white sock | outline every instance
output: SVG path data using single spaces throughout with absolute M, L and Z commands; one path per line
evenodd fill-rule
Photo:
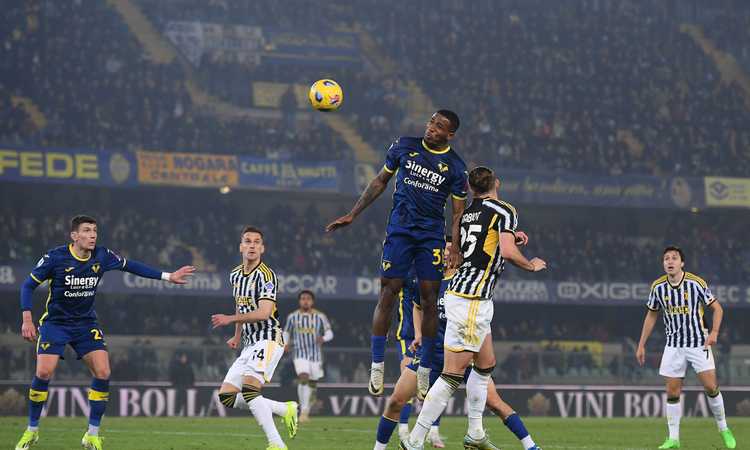
M 312 406 L 311 401 L 312 399 L 313 389 L 308 383 L 305 387 L 304 393 L 305 397 L 305 407 L 301 409 L 306 413 L 310 413 L 309 412 Z
M 680 421 L 682 416 L 682 402 L 681 400 L 676 403 L 671 403 L 667 402 L 666 407 L 666 413 L 669 432 L 669 438 L 672 439 L 679 440 Z
M 719 391 L 719 394 L 713 398 L 707 395 L 708 404 L 715 418 L 719 431 L 724 431 L 728 429 L 725 413 L 725 409 L 722 395 Z
M 308 395 L 307 397 L 308 385 L 300 382 L 297 387 L 299 402 L 301 411 L 304 412 L 309 408 L 308 403 Z
M 524 449 L 529 449 L 535 446 L 535 442 L 533 440 L 530 435 L 522 439 L 521 442 L 523 446 Z
M 430 429 L 430 435 L 435 436 L 439 436 L 439 426 L 433 425 L 432 425 Z
M 387 450 L 387 444 L 381 443 L 376 441 L 373 450 Z
M 283 448 L 285 445 L 281 438 L 273 420 L 273 416 L 270 405 L 268 403 L 262 396 L 259 396 L 249 402 L 249 406 L 250 410 L 263 430 L 270 444 Z
M 32 432 L 36 432 L 40 429 L 39 428 L 38 426 L 29 426 L 28 425 L 27 430 Z
M 488 385 L 490 377 L 489 374 L 481 374 L 472 368 L 466 384 L 467 398 L 468 435 L 475 439 L 480 439 L 484 438 L 485 434 L 482 421 L 487 397 Z
M 442 376 L 438 378 L 430 389 L 423 403 L 422 409 L 418 417 L 415 425 L 410 434 L 409 442 L 416 445 L 420 445 L 424 443 L 426 436 L 435 420 L 441 415 L 446 407 L 448 402 L 457 388 L 460 382 L 456 381 L 454 386 L 450 384 Z
M 399 422 L 398 428 L 398 432 L 400 435 L 403 434 L 408 434 L 409 432 L 409 428 L 408 424 L 400 423 Z
M 279 416 L 285 416 L 287 411 L 287 407 L 286 403 L 277 401 L 263 397 L 262 397 L 268 404 L 273 414 Z
M 90 435 L 95 436 L 97 436 L 99 431 L 99 426 L 96 426 L 89 424 L 87 433 Z

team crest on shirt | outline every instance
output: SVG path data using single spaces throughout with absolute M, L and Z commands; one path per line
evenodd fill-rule
M 46 342 L 42 342 L 41 344 L 40 342 L 40 346 L 43 350 L 47 350 L 50 346 L 50 343 Z
M 409 155 L 411 157 L 415 157 L 419 155 L 419 152 L 410 152 Z
M 687 290 L 685 292 L 684 290 L 683 297 L 685 301 L 686 299 L 686 302 L 689 298 L 689 294 Z
M 439 162 L 438 165 L 440 172 L 445 172 L 449 170 L 449 169 L 448 165 L 442 162 Z
M 66 273 L 71 271 L 75 269 L 76 268 L 72 266 L 70 267 L 69 267 L 63 270 L 66 272 Z
M 389 261 L 383 260 L 382 263 L 382 267 L 384 271 L 387 271 L 391 266 L 391 262 Z
M 98 263 L 96 263 L 92 265 L 92 270 L 94 273 L 98 273 L 100 269 L 100 264 Z

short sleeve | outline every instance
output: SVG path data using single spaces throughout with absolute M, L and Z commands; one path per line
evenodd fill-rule
M 658 299 L 656 288 L 652 288 L 649 294 L 649 296 L 646 305 L 649 310 L 654 311 L 658 311 L 661 309 L 661 305 Z
M 46 280 L 52 276 L 54 264 L 53 260 L 49 254 L 44 254 L 42 258 L 38 261 L 36 267 L 31 271 L 30 275 L 33 280 L 38 283 L 41 284 Z
M 515 208 L 508 204 L 502 204 L 500 208 L 497 210 L 499 217 L 497 221 L 498 232 L 509 232 L 515 234 L 518 224 L 518 216 Z
M 713 294 L 709 286 L 706 283 L 705 287 L 703 286 L 699 286 L 702 291 L 702 298 L 703 304 L 707 306 L 716 301 L 716 297 Z
M 323 335 L 327 332 L 332 331 L 329 319 L 328 318 L 325 314 L 321 314 L 320 316 L 323 326 Z
M 105 248 L 100 264 L 101 264 L 104 271 L 119 270 L 123 270 L 126 264 L 126 260 L 122 257 L 113 251 Z
M 464 167 L 463 169 L 458 171 L 453 178 L 453 182 L 451 188 L 451 193 L 452 197 L 460 200 L 466 198 L 467 196 L 468 174 Z
M 269 269 L 262 270 L 262 275 L 259 281 L 260 281 L 261 285 L 259 287 L 257 300 L 271 300 L 275 302 L 277 298 L 277 278 L 274 272 Z
M 398 139 L 396 139 L 391 145 L 386 153 L 386 157 L 383 169 L 392 174 L 396 172 L 399 166 L 399 159 L 400 153 L 399 148 L 400 150 Z

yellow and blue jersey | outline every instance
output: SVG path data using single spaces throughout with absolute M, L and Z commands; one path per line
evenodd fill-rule
M 384 168 L 388 173 L 396 173 L 395 189 L 393 195 L 393 205 L 386 232 L 390 234 L 396 232 L 409 232 L 412 236 L 436 239 L 443 239 L 445 231 L 444 208 L 449 195 L 462 200 L 466 198 L 467 180 L 466 164 L 451 147 L 441 151 L 432 150 L 418 137 L 400 137 L 392 144 L 387 152 Z
M 49 282 L 49 293 L 46 301 L 45 312 L 39 323 L 48 322 L 66 324 L 96 322 L 96 314 L 94 310 L 94 302 L 97 289 L 104 273 L 111 270 L 123 270 L 127 264 L 126 260 L 107 248 L 96 246 L 87 259 L 80 257 L 73 252 L 72 245 L 56 247 L 47 252 L 39 261 L 29 276 L 37 283 L 42 284 L 45 280 Z

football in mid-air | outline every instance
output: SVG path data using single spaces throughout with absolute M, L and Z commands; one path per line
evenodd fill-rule
M 320 111 L 332 111 L 338 109 L 341 105 L 343 101 L 343 93 L 342 89 L 338 83 L 330 79 L 322 79 L 315 82 L 311 87 L 309 93 L 309 99 L 313 108 Z

